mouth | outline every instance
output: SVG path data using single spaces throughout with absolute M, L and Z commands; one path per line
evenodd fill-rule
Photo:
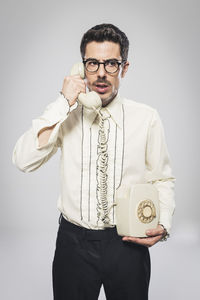
M 101 84 L 99 83 L 95 85 L 95 91 L 101 94 L 103 94 L 107 92 L 109 88 L 110 87 L 106 84 Z

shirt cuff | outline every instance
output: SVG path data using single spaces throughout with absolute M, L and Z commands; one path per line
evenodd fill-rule
M 44 112 L 39 118 L 35 119 L 32 120 L 32 125 L 34 137 L 35 138 L 36 148 L 38 150 L 48 147 L 53 143 L 55 143 L 57 139 L 60 127 L 61 124 L 66 120 L 68 116 L 73 110 L 77 108 L 78 104 L 77 102 L 71 106 L 70 107 L 68 102 L 63 96 L 59 94 L 58 98 L 47 106 Z M 51 134 L 47 144 L 43 146 L 39 146 L 39 144 L 38 133 L 44 128 L 50 127 L 56 124 Z
M 171 230 L 172 219 L 172 215 L 168 212 L 170 211 L 165 211 L 162 209 L 160 209 L 160 213 L 159 224 L 162 224 L 164 226 L 168 233 L 169 234 Z
M 66 98 L 65 97 L 62 93 L 63 92 L 60 92 L 60 96 L 67 102 L 69 108 L 69 112 L 73 111 L 76 107 L 77 109 L 78 103 L 77 101 L 72 105 L 70 107 L 69 102 L 70 101 Z

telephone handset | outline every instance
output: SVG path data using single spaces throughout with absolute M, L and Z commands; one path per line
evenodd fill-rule
M 96 111 L 98 108 L 102 106 L 102 102 L 100 97 L 96 92 L 92 91 L 91 92 L 85 93 L 80 93 L 78 96 L 78 101 L 87 108 L 91 109 L 92 108 Z M 71 70 L 70 75 L 80 75 L 80 76 L 83 80 L 85 77 L 84 70 L 84 66 L 82 62 L 74 64 Z

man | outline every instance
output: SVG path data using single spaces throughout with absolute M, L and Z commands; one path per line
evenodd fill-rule
M 150 276 L 150 262 L 149 247 L 169 236 L 172 216 L 175 208 L 173 189 L 175 180 L 172 174 L 161 121 L 156 110 L 146 105 L 121 97 L 118 92 L 121 78 L 124 78 L 129 66 L 128 57 L 129 42 L 125 34 L 115 26 L 111 24 L 101 24 L 92 28 L 85 33 L 82 39 L 80 48 L 85 70 L 85 80 L 78 75 L 66 76 L 59 96 L 54 103 L 49 104 L 42 116 L 34 120 L 31 128 L 20 137 L 13 152 L 13 161 L 23 172 L 32 172 L 48 161 L 60 146 L 61 152 L 61 194 L 58 200 L 58 205 L 61 215 L 53 264 L 53 287 L 55 300 L 94 300 L 98 298 L 102 283 L 108 300 L 128 299 L 143 300 L 148 299 L 148 291 Z M 143 238 L 129 237 L 122 237 L 117 235 L 115 209 L 112 205 L 115 200 L 116 190 L 122 186 L 150 182 L 159 190 L 160 212 L 159 226 L 146 232 L 148 237 Z M 78 94 L 86 92 L 86 87 L 91 91 L 96 91 L 102 100 L 101 118 L 97 112 L 77 102 Z

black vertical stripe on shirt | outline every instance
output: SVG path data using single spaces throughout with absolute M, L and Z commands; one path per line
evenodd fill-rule
M 113 203 L 115 200 L 115 178 L 116 162 L 116 153 L 117 137 L 117 123 L 115 126 L 115 144 L 114 148 L 115 147 L 114 162 L 114 167 L 113 182 Z M 113 224 L 114 222 L 114 205 L 113 207 Z
M 121 170 L 121 176 L 119 184 L 117 188 L 116 188 L 117 190 L 120 186 L 122 181 L 123 165 L 124 161 L 124 156 L 125 140 L 125 116 L 124 109 L 124 105 L 122 104 L 123 120 L 123 146 L 122 155 Z
M 90 151 L 89 149 L 90 153 L 89 166 L 89 181 L 88 196 L 88 221 L 90 221 L 90 192 L 91 176 L 91 153 L 92 149 L 91 151 L 92 143 L 92 135 L 91 126 L 90 129 Z
M 82 130 L 81 145 L 81 181 L 80 196 L 80 212 L 81 220 L 83 220 L 82 209 L 82 193 L 83 177 L 83 145 L 84 135 L 83 120 L 83 105 L 82 107 L 82 116 L 81 114 L 82 121 L 81 119 L 82 123 L 81 121 L 82 126 Z

